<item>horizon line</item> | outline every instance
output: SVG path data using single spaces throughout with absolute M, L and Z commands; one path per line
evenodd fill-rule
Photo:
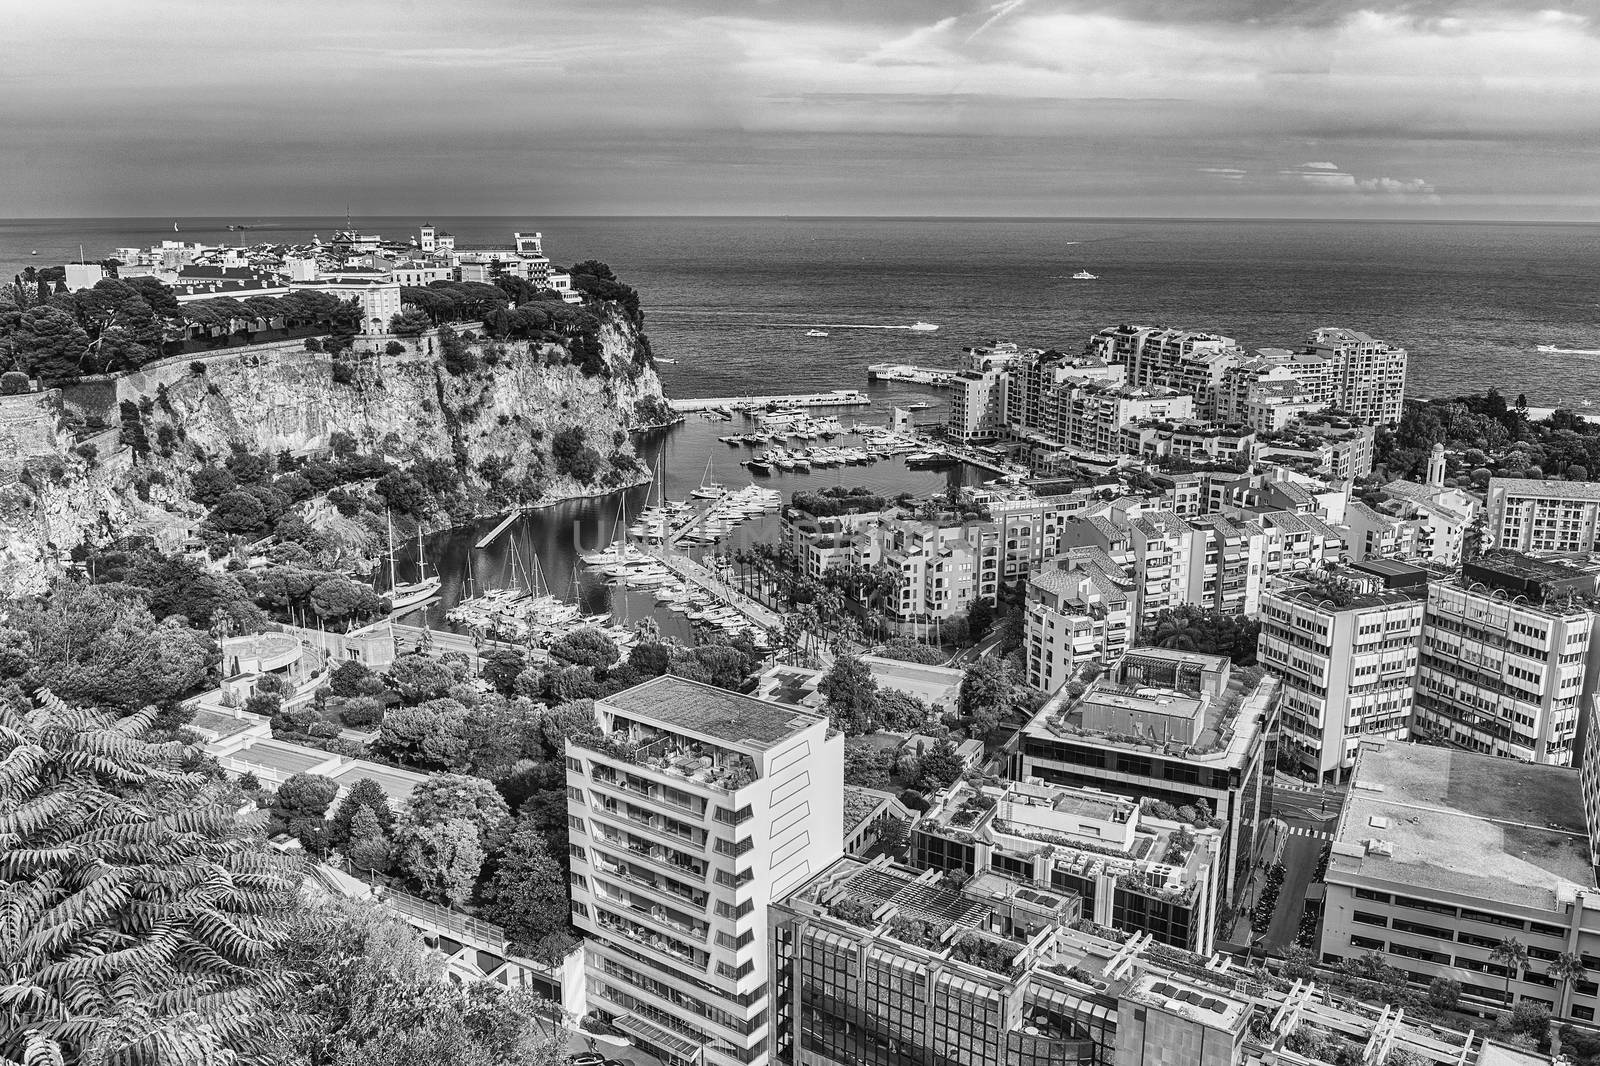
M 643 220 L 662 219 L 748 221 L 1016 222 L 1189 222 L 1417 224 L 1426 225 L 1600 225 L 1600 217 L 1581 219 L 1521 218 L 1324 216 L 1304 215 L 1071 215 L 807 214 L 682 213 L 564 214 L 497 213 L 437 215 L 450 219 L 500 219 L 521 217 L 562 220 Z M 0 223 L 59 222 L 150 221 L 236 222 L 241 213 L 222 215 L 109 215 L 0 217 Z M 277 221 L 307 218 L 338 220 L 339 214 L 300 214 L 259 215 L 245 225 L 268 220 Z M 424 217 L 421 213 L 354 215 L 368 220 L 410 219 Z

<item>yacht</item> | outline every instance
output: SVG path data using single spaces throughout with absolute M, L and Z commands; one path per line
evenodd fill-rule
M 395 559 L 393 537 L 392 514 L 388 520 L 388 536 L 390 580 L 391 584 L 388 594 L 391 612 L 396 612 L 434 598 L 439 594 L 442 582 L 439 576 L 428 576 L 426 559 L 423 549 L 420 523 L 418 529 L 419 581 L 399 584 L 395 579 Z
M 908 327 L 912 331 L 926 332 L 937 331 L 940 326 L 919 320 Z
M 811 329 L 806 332 L 805 336 L 810 337 L 825 337 L 829 336 L 829 332 L 816 329 Z
M 708 459 L 701 485 L 691 491 L 690 496 L 700 499 L 717 499 L 726 493 L 725 488 L 718 482 L 714 480 L 712 461 Z
M 1081 270 L 1072 275 L 1073 280 L 1097 280 L 1098 276 L 1086 270 Z
M 930 408 L 933 404 L 923 401 L 919 401 L 905 405 L 907 410 L 920 410 Z

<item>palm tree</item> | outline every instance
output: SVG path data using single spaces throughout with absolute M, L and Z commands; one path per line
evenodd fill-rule
M 1584 978 L 1588 971 L 1579 954 L 1571 952 L 1561 952 L 1548 966 L 1547 975 L 1556 982 L 1561 991 L 1557 1006 L 1556 1017 L 1564 1016 L 1568 1008 L 1567 1001 L 1572 984 Z
M 1528 955 L 1526 946 L 1514 937 L 1501 939 L 1490 954 L 1491 960 L 1502 964 L 1505 968 L 1505 1002 L 1509 1005 L 1512 1000 L 1509 986 L 1514 972 L 1520 981 L 1522 970 L 1526 967 Z
M 119 720 L 103 712 L 71 707 L 42 689 L 34 707 L 0 700 L 0 983 L 8 990 L 0 1009 L 0 1061 L 199 1063 L 225 1059 L 256 1041 L 267 1006 L 285 990 L 271 956 L 286 931 L 300 878 L 296 867 L 235 820 L 203 776 L 179 769 L 186 745 L 145 741 L 155 716 L 153 707 Z

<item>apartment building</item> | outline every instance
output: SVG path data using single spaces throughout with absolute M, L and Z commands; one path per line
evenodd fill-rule
M 1268 585 L 1261 595 L 1259 661 L 1283 680 L 1279 760 L 1323 782 L 1342 780 L 1353 765 L 1361 740 L 1367 736 L 1403 739 L 1409 735 L 1417 669 L 1419 638 L 1428 595 L 1426 571 L 1408 564 L 1379 561 L 1285 577 Z
M 1253 462 L 1289 467 L 1335 480 L 1360 479 L 1371 472 L 1375 450 L 1373 426 L 1367 425 L 1352 425 L 1345 419 L 1329 419 L 1325 415 L 1295 420 L 1281 429 L 1258 431 L 1251 444 L 1250 455 Z
M 1131 581 L 1121 566 L 1099 547 L 1083 547 L 1070 549 L 1057 568 L 1044 568 L 1029 579 L 1025 604 L 1025 649 L 1028 685 L 1039 692 L 1055 692 L 1090 662 L 1112 662 L 1120 658 L 1136 637 Z
M 813 579 L 820 579 L 830 568 L 853 562 L 853 541 L 858 532 L 866 527 L 897 515 L 898 509 L 871 509 L 839 514 L 815 514 L 791 503 L 780 510 L 778 542 L 793 551 L 799 571 Z
M 1600 582 L 1600 566 L 1587 560 L 1540 559 L 1513 552 L 1495 551 L 1466 563 L 1460 578 L 1435 582 L 1429 587 L 1421 633 L 1416 692 L 1414 731 L 1468 750 L 1555 765 L 1574 765 L 1584 717 L 1595 690 L 1600 643 L 1595 634 L 1596 616 L 1589 606 Z
M 1074 893 L 1081 902 L 1083 918 L 1124 933 L 1146 933 L 1158 942 L 1208 956 L 1213 949 L 1216 882 L 1220 866 L 1220 831 L 1150 816 L 1138 801 L 1097 790 L 1027 782 L 983 787 L 959 781 L 915 820 L 910 831 L 915 866 L 970 877 L 991 871 L 1030 886 Z
M 898 591 L 884 602 L 884 611 L 898 623 L 933 623 L 965 613 L 979 599 L 995 603 L 1001 578 L 1001 555 L 995 523 L 986 521 L 965 523 L 952 519 L 926 521 L 905 517 L 891 517 L 860 527 L 851 538 L 852 561 L 868 568 L 884 562 L 901 574 Z
M 1151 459 L 1176 457 L 1198 463 L 1236 463 L 1248 460 L 1255 442 L 1255 432 L 1247 426 L 1210 423 L 1199 419 L 1149 419 L 1124 424 L 1120 429 L 1121 449 L 1125 453 Z
M 1091 497 L 1086 491 L 1045 496 L 1017 496 L 1005 498 L 968 489 L 965 494 L 986 508 L 995 527 L 995 538 L 1001 549 L 1000 576 L 1005 583 L 1012 583 L 1047 565 L 1061 555 L 1060 533 L 1067 519 L 1082 512 L 1090 505 Z
M 1022 354 L 1009 368 L 1005 420 L 1013 433 L 1021 436 L 1042 435 L 1055 439 L 1051 429 L 1059 424 L 1059 391 L 1063 386 L 1094 381 L 1110 384 L 1121 384 L 1125 378 L 1123 368 L 1089 355 L 1069 355 L 1056 350 L 1042 351 L 1034 350 Z
M 1326 406 L 1334 407 L 1367 424 L 1398 425 L 1403 409 L 1403 398 L 1408 353 L 1361 332 L 1340 327 L 1325 327 L 1313 331 L 1291 365 L 1296 377 L 1313 389 Z
M 1489 546 L 1525 551 L 1565 552 L 1600 551 L 1600 483 L 1491 477 L 1485 503 Z
M 1123 325 L 1102 330 L 1090 337 L 1085 354 L 1125 367 L 1126 384 L 1138 388 L 1164 387 L 1193 395 L 1196 406 L 1195 413 L 1209 420 L 1217 420 L 1219 398 L 1228 375 L 1248 359 L 1245 353 L 1233 339 L 1214 334 L 1157 327 Z
M 1271 739 L 1275 733 L 1279 683 L 1256 668 L 1234 672 L 1228 658 L 1150 648 L 1133 648 L 1078 697 L 1059 689 L 1022 730 L 1012 758 L 1011 778 L 1094 788 L 1135 799 L 1151 798 L 1179 806 L 1205 804 L 1222 829 L 1220 898 L 1230 902 L 1243 886 L 1259 823 L 1270 814 Z
M 1550 1008 L 1555 1018 L 1593 1024 L 1598 1006 L 1596 979 L 1600 974 L 1600 894 L 1596 887 L 1578 771 L 1434 746 L 1365 740 L 1361 745 L 1327 865 L 1321 952 L 1325 963 L 1377 952 L 1420 988 L 1441 976 L 1461 983 L 1461 1008 L 1487 1016 L 1506 1007 L 1507 977 L 1512 1002 L 1532 1000 Z M 1569 951 L 1582 958 L 1590 973 L 1569 984 L 1550 976 L 1551 963 Z M 1527 965 L 1510 973 L 1494 951 L 1506 938 L 1520 942 L 1528 953 Z
M 1000 1066 L 1300 1066 L 1324 1060 L 1301 1053 L 1317 1046 L 1335 1063 L 1410 1059 L 1459 1066 L 1533 1066 L 1480 1036 L 1423 1025 L 1391 1010 L 1324 995 L 1311 983 L 1246 977 L 1138 934 L 1121 940 L 1067 927 L 1077 902 L 1071 894 L 1026 886 L 986 873 L 964 884 L 890 863 L 844 858 L 771 909 L 775 1004 L 771 1060 L 782 1066 L 953 1064 Z
M 1140 386 L 1087 382 L 1060 389 L 1060 420 L 1055 442 L 1068 448 L 1101 453 L 1118 453 L 1122 451 L 1122 428 L 1130 422 L 1149 420 L 1169 421 L 1191 419 L 1195 413 L 1195 399 L 1193 395 L 1161 386 Z
M 764 1063 L 769 1043 L 769 958 L 765 934 L 768 905 L 822 871 L 841 854 L 843 835 L 843 742 L 823 717 L 668 675 L 596 701 L 599 735 L 567 741 L 567 779 L 573 921 L 585 938 L 589 1007 L 634 1039 L 636 1045 L 673 1066 Z
M 1203 539 L 1203 553 L 1200 558 L 1198 595 L 1194 593 L 1192 579 L 1190 601 L 1201 607 L 1236 614 L 1240 613 L 1255 614 L 1258 609 L 1262 584 L 1268 572 L 1266 560 L 1268 535 L 1260 522 L 1217 514 L 1199 516 L 1189 519 L 1189 524 Z
M 1007 392 L 1011 378 L 1010 369 L 1024 355 L 1014 343 L 997 343 L 987 347 L 970 347 L 963 350 L 957 373 L 950 380 L 950 411 L 947 421 L 947 435 L 963 444 L 998 440 L 1005 429 L 1007 408 Z

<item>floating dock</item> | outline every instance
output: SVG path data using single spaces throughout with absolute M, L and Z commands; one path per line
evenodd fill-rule
M 522 510 L 516 510 L 509 514 L 488 533 L 478 540 L 474 546 L 478 549 L 484 549 L 492 543 L 511 525 L 524 514 Z
M 687 413 L 720 410 L 754 410 L 770 406 L 807 408 L 813 407 L 858 406 L 870 405 L 871 400 L 858 389 L 841 389 L 827 392 L 762 396 L 741 396 L 675 399 L 669 400 L 670 405 L 676 412 Z
M 880 363 L 869 365 L 868 370 L 869 381 L 888 381 L 905 382 L 940 387 L 949 387 L 956 371 L 951 369 L 926 367 L 909 364 Z

